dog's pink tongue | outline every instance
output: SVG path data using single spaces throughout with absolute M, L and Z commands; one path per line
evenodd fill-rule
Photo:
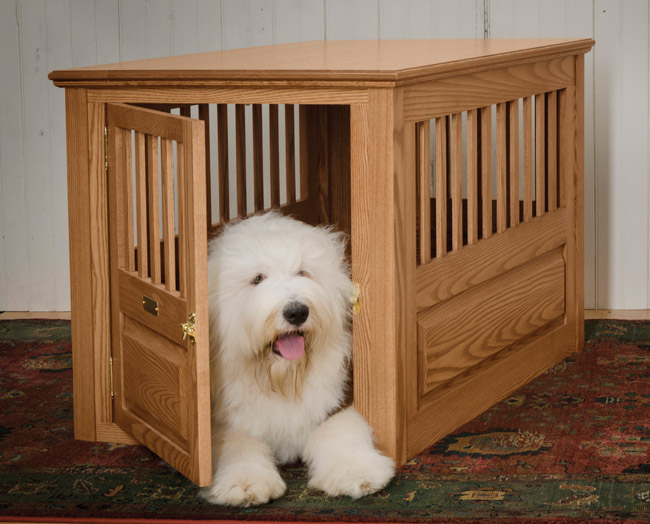
M 304 352 L 304 336 L 297 334 L 289 334 L 278 339 L 275 343 L 276 350 L 286 359 L 291 360 L 300 358 Z

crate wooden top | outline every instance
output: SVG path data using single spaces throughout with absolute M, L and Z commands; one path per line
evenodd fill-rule
M 425 77 L 429 78 L 482 68 L 533 60 L 554 56 L 587 52 L 595 42 L 590 39 L 491 39 L 439 40 L 374 40 L 352 41 L 318 41 L 248 48 L 141 60 L 55 71 L 48 76 L 59 86 L 87 84 L 92 85 L 130 83 L 149 83 L 153 81 L 199 82 L 218 81 L 266 83 L 289 82 L 329 83 L 334 81 L 355 84 L 385 82 L 396 84 L 409 83 Z

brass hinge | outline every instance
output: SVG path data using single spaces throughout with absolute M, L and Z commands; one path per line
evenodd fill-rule
M 109 357 L 109 364 L 110 384 L 110 397 L 112 401 L 114 398 L 114 387 L 113 382 L 114 384 L 113 377 L 113 356 Z
M 358 315 L 361 310 L 361 292 L 359 283 L 353 283 L 353 291 L 350 297 L 350 302 L 352 306 L 352 310 L 354 315 Z
M 106 174 L 108 171 L 108 132 L 107 127 L 105 127 L 104 132 L 104 152 L 105 168 Z

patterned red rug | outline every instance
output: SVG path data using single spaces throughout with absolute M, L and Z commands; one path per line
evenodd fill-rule
M 197 498 L 196 487 L 143 447 L 74 441 L 72 432 L 71 361 L 68 321 L 0 321 L 0 521 L 27 520 L 106 522 L 105 518 L 136 522 L 140 519 L 283 521 L 432 522 L 462 522 L 474 519 L 499 522 L 580 522 L 597 519 L 601 522 L 650 521 L 650 322 L 590 321 L 586 324 L 586 351 L 571 357 L 400 468 L 387 490 L 357 501 L 344 497 L 331 499 L 307 487 L 303 465 L 282 468 L 288 487 L 286 496 L 267 505 L 242 510 L 208 505 Z

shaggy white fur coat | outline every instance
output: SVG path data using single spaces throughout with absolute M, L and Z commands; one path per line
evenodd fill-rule
M 208 264 L 211 335 L 211 367 L 213 430 L 213 484 L 200 492 L 211 503 L 247 506 L 266 502 L 283 494 L 286 488 L 276 465 L 302 460 L 309 466 L 309 485 L 332 495 L 348 495 L 355 498 L 381 490 L 392 479 L 394 463 L 375 449 L 371 427 L 352 407 L 340 410 L 344 398 L 351 347 L 349 299 L 352 291 L 342 235 L 327 228 L 311 226 L 274 212 L 250 218 L 228 226 L 211 244 Z

